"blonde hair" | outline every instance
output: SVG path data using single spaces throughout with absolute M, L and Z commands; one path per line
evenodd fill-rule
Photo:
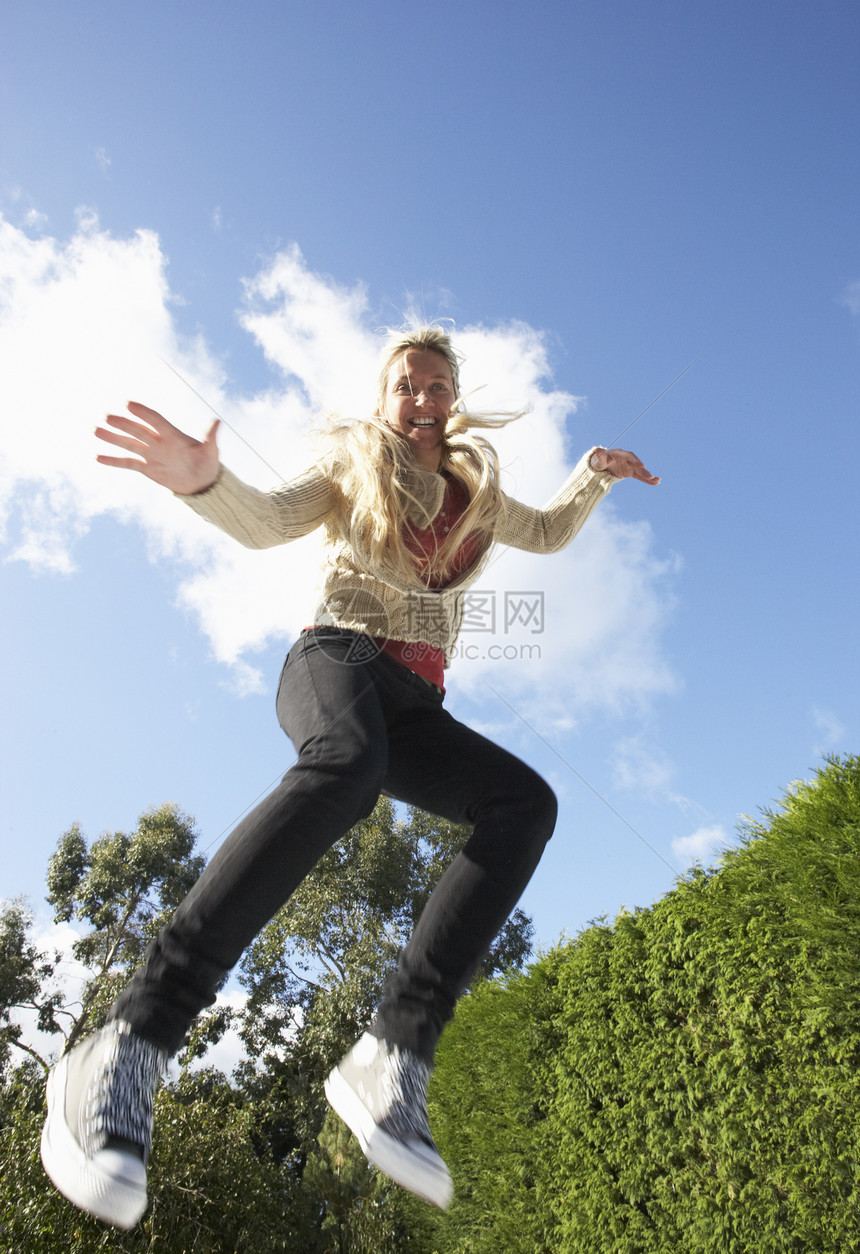
M 499 484 L 498 454 L 486 438 L 469 433 L 475 428 L 499 428 L 521 414 L 471 414 L 463 407 L 459 379 L 460 360 L 446 331 L 436 326 L 422 326 L 415 329 L 390 333 L 382 355 L 376 412 L 364 421 L 337 424 L 330 431 L 335 445 L 339 485 L 349 516 L 349 541 L 354 552 L 374 565 L 384 561 L 406 584 L 423 588 L 443 585 L 453 571 L 456 554 L 468 536 L 477 541 L 479 555 L 486 551 L 504 513 L 504 497 Z M 457 523 L 436 547 L 427 564 L 407 547 L 403 538 L 430 527 L 433 517 L 415 476 L 416 466 L 408 442 L 381 417 L 390 373 L 406 351 L 436 351 L 450 367 L 456 397 L 442 438 L 440 470 L 447 470 L 466 487 L 470 501 Z

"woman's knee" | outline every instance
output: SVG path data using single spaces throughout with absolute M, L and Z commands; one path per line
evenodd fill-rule
M 522 785 L 522 790 L 519 797 L 520 804 L 528 819 L 528 825 L 536 838 L 546 843 L 553 834 L 558 814 L 558 803 L 556 795 L 547 782 L 535 772 L 530 771 L 528 781 Z
M 517 767 L 509 770 L 504 780 L 486 796 L 475 818 L 475 835 L 487 831 L 496 847 L 509 841 L 520 850 L 530 847 L 541 850 L 553 834 L 558 812 L 558 803 L 555 793 L 542 777 L 523 763 L 517 761 Z
M 547 829 L 547 840 L 551 836 L 554 830 L 558 814 L 558 801 L 555 792 L 541 777 L 537 776 L 538 785 L 535 796 L 534 805 L 542 823 Z

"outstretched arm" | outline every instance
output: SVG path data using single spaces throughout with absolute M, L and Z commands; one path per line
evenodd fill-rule
M 310 533 L 333 511 L 335 503 L 331 478 L 321 464 L 267 494 L 244 483 L 219 463 L 216 439 L 218 420 L 213 423 L 202 442 L 184 434 L 156 411 L 132 401 L 127 406 L 136 421 L 120 415 L 108 415 L 105 422 L 116 431 L 96 427 L 97 437 L 132 454 L 132 458 L 101 455 L 96 460 L 105 465 L 137 471 L 184 499 L 194 511 L 249 548 L 266 548 Z
M 661 481 L 649 472 L 635 454 L 619 449 L 608 450 L 599 447 L 584 455 L 556 496 L 541 509 L 534 509 L 510 498 L 506 499 L 505 516 L 495 536 L 496 541 L 527 551 L 545 553 L 556 552 L 565 547 L 574 538 L 592 511 L 614 483 L 623 478 L 633 478 L 654 486 Z
M 129 402 L 127 408 L 138 422 L 121 415 L 107 414 L 106 423 L 117 431 L 97 427 L 95 433 L 98 438 L 136 456 L 118 457 L 101 454 L 96 460 L 105 465 L 137 471 L 157 483 L 178 494 L 191 496 L 204 491 L 213 485 L 219 474 L 219 460 L 216 439 L 218 420 L 213 423 L 202 442 L 177 429 L 159 413 L 137 402 Z

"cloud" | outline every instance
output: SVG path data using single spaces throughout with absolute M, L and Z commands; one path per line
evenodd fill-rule
M 36 207 L 19 184 L 4 187 L 0 193 L 2 200 L 14 213 L 28 230 L 36 232 L 44 231 L 48 223 L 48 216 Z M 2 221 L 2 210 L 0 210 L 0 221 Z
M 671 785 L 676 773 L 676 766 L 651 740 L 646 744 L 646 732 L 627 737 L 618 742 L 612 762 L 615 787 L 636 792 L 654 801 L 667 801 L 689 814 L 696 811 L 704 813 L 700 805 L 674 790 Z
M 91 429 L 106 411 L 119 412 L 130 397 L 155 406 L 197 436 L 212 422 L 208 402 L 224 419 L 221 455 L 241 477 L 262 487 L 299 472 L 314 459 L 311 432 L 323 412 L 362 415 L 373 393 L 378 345 L 364 284 L 344 285 L 309 270 L 296 244 L 280 252 L 243 283 L 239 322 L 274 369 L 271 387 L 247 396 L 229 381 L 217 353 L 202 335 L 183 336 L 175 320 L 179 299 L 167 282 L 167 261 L 156 233 L 143 228 L 122 239 L 103 230 L 93 209 L 81 209 L 76 232 L 67 241 L 27 232 L 0 218 L 0 355 L 7 366 L 0 380 L 4 414 L 13 415 L 0 456 L 0 539 L 6 560 L 26 562 L 33 570 L 73 575 L 79 539 L 101 518 L 111 516 L 143 529 L 151 558 L 174 572 L 175 599 L 190 611 L 239 691 L 257 691 L 264 685 L 252 655 L 274 640 L 292 637 L 305 625 L 317 602 L 319 535 L 275 550 L 250 554 L 139 476 L 97 466 Z M 662 641 L 679 566 L 676 557 L 659 553 L 649 523 L 631 519 L 630 510 L 647 510 L 647 488 L 619 483 L 568 551 L 546 558 L 509 551 L 500 554 L 480 583 L 503 607 L 507 593 L 540 592 L 545 618 L 539 634 L 524 618 L 506 624 L 500 609 L 495 633 L 472 636 L 476 656 L 458 661 L 458 686 L 485 697 L 484 679 L 502 687 L 524 715 L 538 715 L 563 729 L 598 710 L 638 708 L 676 684 Z M 489 385 L 475 397 L 479 407 L 530 408 L 528 415 L 497 436 L 506 490 L 536 505 L 552 497 L 581 450 L 574 423 L 581 398 L 554 388 L 544 334 L 520 321 L 499 326 L 460 327 L 455 338 L 465 355 L 464 388 Z
M 369 305 L 365 288 L 361 283 L 350 288 L 310 272 L 296 244 L 278 254 L 256 277 L 243 281 L 245 307 L 240 315 L 240 325 L 254 337 L 270 363 L 284 379 L 292 394 L 309 404 L 308 417 L 313 419 L 319 411 L 336 411 L 347 416 L 362 416 L 375 393 L 377 341 L 371 331 L 362 324 Z
M 641 735 L 625 738 L 617 744 L 613 765 L 615 784 L 621 788 L 643 792 L 652 795 L 666 795 L 675 772 L 675 766 L 660 750 L 652 746 L 646 747 Z
M 720 825 L 700 827 L 689 836 L 672 839 L 672 849 L 678 861 L 688 866 L 696 862 L 706 864 L 715 860 L 716 856 L 728 846 L 729 840 L 724 828 Z
M 856 317 L 860 314 L 860 280 L 854 280 L 846 284 L 839 298 L 839 302 L 848 308 L 852 315 Z
M 47 224 L 48 216 L 32 207 L 26 211 L 24 218 L 25 225 L 32 230 L 42 230 Z
M 832 711 L 813 707 L 812 712 L 813 723 L 817 731 L 823 732 L 823 741 L 813 747 L 813 753 L 815 757 L 823 757 L 835 747 L 844 737 L 846 733 L 846 728 Z
M 107 177 L 111 164 L 111 159 L 108 155 L 106 150 L 102 145 L 95 150 L 95 160 L 102 174 Z

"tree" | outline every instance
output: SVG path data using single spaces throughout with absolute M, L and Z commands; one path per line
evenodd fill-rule
M 21 899 L 3 904 L 0 914 L 0 1079 L 5 1078 L 14 1047 L 33 1058 L 46 1070 L 47 1064 L 37 1051 L 22 1040 L 22 1027 L 11 1020 L 15 1010 L 35 1012 L 38 1030 L 49 1034 L 58 1031 L 57 1016 L 63 1001 L 62 993 L 53 986 L 58 954 L 51 957 L 36 947 L 31 938 L 33 919 L 30 910 Z
M 40 1164 L 38 1146 L 44 1116 L 43 1083 L 37 1069 L 27 1064 L 0 1091 L 0 1249 L 9 1254 L 91 1254 L 108 1249 L 114 1254 L 140 1254 L 157 1249 L 160 1254 L 231 1254 L 248 1252 L 320 1254 L 315 1203 L 277 1162 L 255 1143 L 254 1130 L 258 1115 L 254 1105 L 216 1073 L 187 1075 L 161 1089 L 156 1097 L 156 1136 L 148 1171 L 149 1206 L 139 1226 L 124 1234 L 73 1208 L 49 1183 Z
M 118 989 L 140 962 L 144 948 L 199 875 L 205 859 L 192 853 L 196 836 L 193 821 L 173 804 L 143 812 L 134 833 L 104 833 L 88 847 L 77 823 L 62 835 L 47 868 L 48 901 L 55 907 L 54 922 L 86 921 L 91 929 L 72 944 L 72 953 L 90 971 L 79 1000 L 69 1000 L 57 983 L 61 954 L 41 952 L 32 941 L 33 913 L 21 899 L 3 903 L 0 912 L 0 1078 L 5 1074 L 13 1047 L 29 1055 L 47 1071 L 48 1059 L 22 1040 L 22 1028 L 11 1020 L 14 1010 L 34 1012 L 38 1030 L 48 1036 L 61 1034 L 68 1050 L 85 1030 L 100 1025 Z M 202 1052 L 226 1026 L 223 1013 L 196 1027 L 197 1052 Z
M 91 928 L 72 945 L 73 955 L 92 973 L 82 990 L 80 1011 L 72 1016 L 65 1047 L 69 1050 L 85 1030 L 101 1023 L 118 992 L 142 958 L 144 949 L 197 879 L 206 860 L 192 853 L 196 837 L 193 820 L 171 803 L 141 813 L 136 831 L 129 835 L 123 832 L 104 833 L 88 847 L 77 823 L 62 836 L 48 866 L 48 900 L 55 908 L 55 922 L 83 921 Z
M 257 1129 L 269 1112 L 214 1072 L 184 1073 L 156 1096 L 157 1133 L 149 1168 L 150 1207 L 140 1225 L 131 1233 L 119 1234 L 73 1208 L 49 1185 L 40 1165 L 38 1147 L 44 1116 L 44 1070 L 49 1062 L 20 1040 L 20 1029 L 9 1017 L 16 1007 L 37 1011 L 39 1027 L 68 1049 L 83 1031 L 99 1026 L 116 991 L 140 961 L 146 945 L 197 878 L 205 860 L 194 852 L 194 822 L 174 805 L 167 805 L 142 813 L 134 833 L 105 833 L 88 845 L 77 824 L 62 835 L 48 868 L 48 895 L 58 922 L 85 922 L 88 930 L 73 945 L 74 956 L 91 970 L 79 1001 L 66 1002 L 54 983 L 59 954 L 50 959 L 31 941 L 32 917 L 21 902 L 8 903 L 0 916 L 0 1046 L 7 1056 L 13 1045 L 32 1055 L 33 1063 L 6 1070 L 0 1096 L 0 1246 L 18 1254 L 64 1254 L 69 1249 L 141 1252 L 157 1247 L 166 1254 L 213 1254 L 237 1250 L 315 1250 L 315 1201 L 302 1191 L 300 1180 L 272 1155 Z M 216 1013 L 196 1023 L 185 1061 L 201 1055 L 227 1024 L 224 1015 Z
M 227 1026 L 227 1017 L 218 1011 L 193 1026 L 179 1079 L 162 1087 L 156 1097 L 156 1129 L 149 1173 L 150 1208 L 135 1231 L 120 1235 L 76 1211 L 50 1187 L 39 1164 L 38 1143 L 44 1115 L 43 1076 L 34 1059 L 7 1073 L 0 1094 L 0 1246 L 17 1254 L 112 1250 L 136 1254 L 156 1247 L 165 1254 L 233 1254 L 237 1251 L 302 1249 L 303 1254 L 417 1254 L 426 1247 L 427 1207 L 369 1168 L 354 1139 L 332 1114 L 326 1120 L 322 1084 L 329 1069 L 365 1026 L 379 998 L 384 981 L 442 870 L 466 840 L 469 831 L 413 811 L 399 820 L 390 801 L 385 800 L 331 851 L 247 953 L 242 977 L 250 996 L 239 1023 L 252 1060 L 232 1084 L 216 1072 L 188 1070 Z M 72 952 L 91 969 L 80 1002 L 66 1003 L 54 983 L 56 962 L 32 942 L 30 917 L 22 903 L 11 903 L 0 916 L 0 1049 L 26 1048 L 9 1016 L 16 1006 L 37 1011 L 41 1026 L 67 1049 L 83 1031 L 99 1026 L 117 990 L 140 960 L 148 942 L 197 877 L 204 860 L 194 853 L 194 823 L 171 804 L 142 814 L 135 833 L 105 833 L 89 845 L 76 824 L 63 834 L 48 869 L 48 890 L 57 920 L 87 924 Z M 481 972 L 488 975 L 528 953 L 531 924 L 519 911 L 501 933 Z

